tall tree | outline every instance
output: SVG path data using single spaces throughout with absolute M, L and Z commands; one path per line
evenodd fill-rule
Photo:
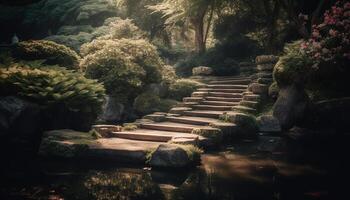
M 149 9 L 154 11 L 162 13 L 164 18 L 166 18 L 166 24 L 168 27 L 172 27 L 180 23 L 183 24 L 187 24 L 187 21 L 191 25 L 195 33 L 195 47 L 197 52 L 201 53 L 205 52 L 206 48 L 206 42 L 213 17 L 215 9 L 219 2 L 224 2 L 221 0 L 164 0 L 160 3 L 152 6 L 148 6 Z

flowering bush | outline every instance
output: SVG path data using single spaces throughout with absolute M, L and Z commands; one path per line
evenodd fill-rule
M 314 59 L 315 63 L 314 67 L 318 68 L 321 65 L 325 63 L 332 65 L 336 65 L 344 67 L 346 63 L 350 61 L 350 2 L 340 0 L 329 10 L 325 12 L 324 19 L 322 23 L 318 25 L 314 25 L 312 29 L 312 34 L 310 39 L 301 45 L 301 49 L 305 51 L 306 54 Z
M 346 1 L 340 0 L 329 10 L 325 12 L 323 21 L 321 24 L 313 26 L 311 38 L 306 41 L 298 41 L 286 45 L 285 54 L 281 56 L 274 69 L 274 77 L 279 87 L 293 84 L 297 84 L 303 86 L 312 93 L 317 94 L 315 98 L 320 99 L 346 96 L 350 95 L 349 91 L 347 87 L 350 73 L 349 63 L 350 59 L 350 3 Z

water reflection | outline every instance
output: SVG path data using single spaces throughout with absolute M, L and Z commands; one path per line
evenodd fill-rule
M 236 200 L 251 199 L 257 199 L 261 200 L 268 199 L 321 199 L 328 196 L 326 173 L 308 165 L 291 164 L 282 159 L 264 155 L 260 156 L 253 154 L 239 154 L 228 151 L 216 153 L 207 154 L 202 157 L 202 165 L 191 171 L 174 171 L 144 170 L 140 168 L 131 168 L 123 166 L 112 166 L 107 163 L 101 163 L 97 165 L 82 163 L 49 162 L 34 166 L 31 172 L 25 170 L 7 177 L 1 186 L 0 199 L 61 199 L 84 200 L 107 200 L 112 199 L 129 200 L 150 199 L 154 200 L 171 199 L 207 200 L 212 199 Z M 35 170 L 39 172 L 33 174 Z

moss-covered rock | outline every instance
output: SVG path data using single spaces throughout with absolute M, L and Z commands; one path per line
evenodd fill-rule
M 42 59 L 46 60 L 45 64 L 54 65 L 59 65 L 63 67 L 67 67 L 69 69 L 73 69 L 78 70 L 80 58 L 76 52 L 65 46 L 56 43 L 51 41 L 41 40 L 31 40 L 29 41 L 25 41 L 18 43 L 16 47 L 13 51 L 13 56 L 18 59 L 31 60 L 37 60 Z
M 279 58 L 279 60 L 274 68 L 273 75 L 274 79 L 280 87 L 286 86 L 294 84 L 304 84 L 305 80 L 310 72 L 311 66 L 314 64 L 310 57 L 300 51 L 302 41 L 296 41 L 286 45 L 285 50 L 285 54 Z
M 273 82 L 270 86 L 268 90 L 269 97 L 270 97 L 275 100 L 277 99 L 279 92 L 280 89 L 279 88 L 276 82 Z
M 149 163 L 152 167 L 156 167 L 165 168 L 163 167 L 171 168 L 175 168 L 186 167 L 195 164 L 199 163 L 200 159 L 200 155 L 202 152 L 201 150 L 191 145 L 186 145 L 166 144 L 161 144 L 157 149 L 151 152 L 150 153 L 148 157 L 149 157 Z
M 261 56 L 257 56 L 255 62 L 258 64 L 262 64 L 271 63 L 273 64 L 277 62 L 278 61 L 278 57 L 273 55 L 259 55 Z
M 202 136 L 209 139 L 213 142 L 214 145 L 218 145 L 222 142 L 223 138 L 223 134 L 221 130 L 217 128 L 195 128 L 191 133 L 193 134 Z
M 96 143 L 96 141 L 92 135 L 88 133 L 72 131 L 73 130 L 54 130 L 56 131 L 51 131 L 43 133 L 43 139 L 41 143 L 39 151 L 39 155 L 44 156 L 54 156 L 66 158 L 81 157 L 85 155 L 89 149 L 89 144 Z
M 238 129 L 237 131 L 237 135 L 243 137 L 251 138 L 252 137 L 256 137 L 259 129 L 258 126 L 255 116 L 254 116 L 250 114 L 240 113 L 237 113 L 233 114 L 228 114 L 221 116 L 221 119 L 224 119 L 228 121 L 236 124 Z

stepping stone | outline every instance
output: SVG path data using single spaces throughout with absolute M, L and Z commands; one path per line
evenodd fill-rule
M 241 85 L 249 84 L 251 81 L 251 79 L 234 79 L 230 80 L 224 80 L 216 81 L 212 81 L 208 84 L 243 84 Z
M 166 120 L 166 119 L 165 115 L 159 114 L 151 114 L 144 116 L 143 119 L 147 119 L 157 122 L 161 122 Z
M 167 142 L 171 141 L 174 137 L 178 138 L 182 138 L 193 139 L 198 140 L 199 139 L 198 135 L 181 132 L 157 131 L 159 130 L 138 129 L 134 131 L 118 132 L 113 132 L 113 136 L 119 138 L 129 139 L 136 140 L 148 141 L 163 142 Z
M 207 126 L 212 123 L 216 123 L 221 122 L 220 120 L 211 118 L 199 117 L 185 116 L 181 116 L 179 117 L 167 117 L 167 120 L 171 122 L 181 123 L 188 124 L 198 125 Z
M 203 100 L 203 98 L 201 97 L 184 97 L 183 100 L 185 102 L 199 102 Z
M 217 111 L 203 110 L 194 110 L 192 111 L 185 111 L 183 114 L 186 116 L 203 117 L 214 118 L 218 119 L 220 115 L 221 115 L 225 112 L 221 111 Z
M 231 93 L 215 92 L 210 92 L 208 96 L 217 97 L 221 97 L 236 98 L 242 98 L 242 94 L 236 93 Z
M 208 88 L 219 89 L 247 89 L 248 87 L 248 85 L 236 85 L 228 84 L 230 85 L 224 84 L 226 85 L 207 85 Z
M 235 111 L 240 112 L 253 114 L 257 112 L 257 110 L 253 108 L 251 108 L 244 106 L 238 105 L 240 106 L 234 106 L 232 107 L 233 111 Z
M 189 107 L 175 107 L 173 108 L 169 111 L 169 113 L 174 114 L 181 114 L 179 115 L 183 114 L 184 111 L 188 111 L 193 109 Z
M 201 104 L 204 105 L 208 105 L 223 106 L 231 106 L 231 107 L 236 105 L 239 103 L 237 102 L 221 101 L 202 101 Z
M 203 97 L 208 95 L 210 93 L 208 92 L 193 92 L 191 96 L 194 97 Z
M 253 101 L 244 101 L 246 100 L 242 101 L 239 103 L 241 106 L 244 106 L 252 108 L 257 109 L 259 102 Z
M 209 88 L 200 88 L 196 91 L 201 92 L 216 92 L 231 93 L 240 93 L 246 91 L 246 89 L 225 89 Z
M 237 98 L 233 98 L 219 97 L 212 97 L 208 96 L 204 98 L 209 101 L 217 101 L 232 102 L 238 102 L 242 100 L 242 99 L 241 97 Z
M 227 111 L 231 110 L 231 107 L 233 106 L 223 106 L 207 105 L 193 105 L 194 110 L 195 109 L 202 110 L 210 110 L 219 111 L 223 111 L 227 110 Z
M 180 123 L 168 122 L 161 122 L 159 123 L 155 123 L 141 124 L 141 128 L 146 129 L 159 130 L 163 131 L 180 132 L 191 133 L 193 129 L 198 128 L 202 128 L 206 126 L 194 125 L 184 124 Z
M 178 103 L 177 106 L 184 107 L 191 107 L 195 105 L 198 105 L 200 103 L 198 102 L 180 102 L 182 103 Z
M 251 94 L 249 95 L 244 95 L 243 98 L 244 101 L 259 101 L 261 97 L 260 96 L 260 95 L 255 94 Z

